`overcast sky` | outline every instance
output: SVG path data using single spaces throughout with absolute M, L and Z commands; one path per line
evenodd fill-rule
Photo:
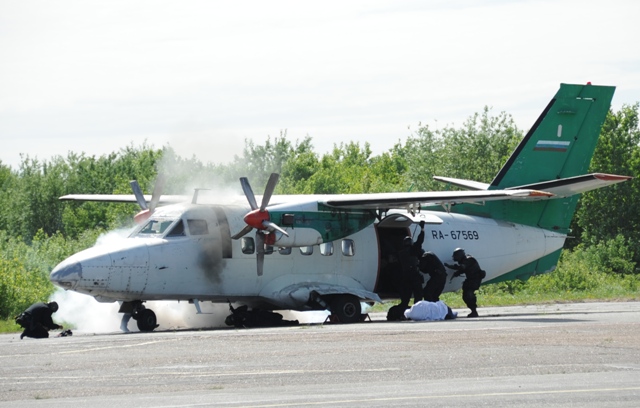
M 486 105 L 512 115 L 519 128 L 527 131 L 562 82 L 617 85 L 613 109 L 640 101 L 640 1 L 594 1 L 272 1 L 0 1 L 0 161 L 17 169 L 22 154 L 47 160 L 54 155 L 66 156 L 69 151 L 99 156 L 145 142 L 157 148 L 170 144 L 183 157 L 195 156 L 204 162 L 225 162 L 242 151 L 245 138 L 260 143 L 286 129 L 290 141 L 312 136 L 316 152 L 323 153 L 342 141 L 370 142 L 375 155 L 388 150 L 399 140 L 403 140 L 422 123 L 434 127 L 459 124 Z

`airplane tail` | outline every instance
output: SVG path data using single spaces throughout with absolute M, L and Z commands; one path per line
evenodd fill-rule
M 561 84 L 559 90 L 494 179 L 485 189 L 502 189 L 529 188 L 550 191 L 556 188 L 562 193 L 552 199 L 533 201 L 520 201 L 510 200 L 495 202 L 488 202 L 483 206 L 475 206 L 466 205 L 458 209 L 462 213 L 489 216 L 493 218 L 547 229 L 567 234 L 575 210 L 580 193 L 589 189 L 572 188 L 581 183 L 585 183 L 584 177 L 603 178 L 610 175 L 586 175 L 600 134 L 601 127 L 607 115 L 614 92 L 616 87 L 605 86 Z M 621 176 L 609 176 L 621 178 L 611 182 L 623 181 Z M 593 189 L 604 185 L 598 185 L 594 182 Z

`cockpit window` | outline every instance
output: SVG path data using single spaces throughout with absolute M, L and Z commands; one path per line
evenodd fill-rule
M 145 236 L 162 235 L 167 229 L 175 220 L 173 219 L 150 219 L 139 231 L 133 234 L 135 236 Z
M 200 219 L 188 219 L 187 221 L 189 229 L 190 234 L 193 235 L 206 235 L 209 233 L 208 230 L 208 226 L 206 220 Z
M 184 224 L 182 220 L 179 220 L 170 231 L 167 235 L 167 237 L 173 237 L 186 236 L 185 231 Z

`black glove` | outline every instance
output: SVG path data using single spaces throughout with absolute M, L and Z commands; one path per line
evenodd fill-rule
M 423 229 L 425 224 L 425 221 L 421 220 L 419 226 L 420 224 L 420 228 Z

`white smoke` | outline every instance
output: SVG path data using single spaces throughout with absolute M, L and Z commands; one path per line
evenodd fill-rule
M 132 233 L 136 226 L 133 226 L 129 228 L 123 228 L 106 232 L 98 236 L 98 237 L 94 246 L 110 245 L 121 241 L 125 239 Z
M 120 306 L 119 302 L 103 303 L 96 301 L 93 297 L 75 292 L 58 289 L 49 300 L 59 303 L 59 309 L 54 315 L 54 320 L 59 323 L 65 325 L 65 329 L 70 328 L 76 333 L 89 334 L 99 334 L 119 332 L 122 316 L 118 311 Z M 157 330 L 181 330 L 199 328 L 206 328 L 229 327 L 224 324 L 224 320 L 230 313 L 229 309 L 227 304 L 216 304 L 209 302 L 200 302 L 202 314 L 198 314 L 194 305 L 188 302 L 166 301 L 145 301 L 145 306 L 155 312 L 159 326 Z M 300 324 L 306 324 L 323 323 L 330 313 L 326 311 L 311 311 L 307 312 L 285 311 L 277 311 L 287 320 L 298 320 Z M 139 332 L 135 319 L 130 319 L 128 329 L 132 332 Z
M 74 332 L 83 333 L 107 333 L 120 331 L 120 326 L 123 313 L 118 313 L 120 302 L 104 303 L 96 301 L 93 297 L 75 292 L 59 289 L 51 296 L 50 301 L 56 301 L 59 305 L 59 309 L 53 316 L 55 321 L 64 325 L 70 325 Z M 225 327 L 224 320 L 229 314 L 228 306 L 221 304 L 201 303 L 202 314 L 196 314 L 196 309 L 194 305 L 187 302 L 167 301 L 152 301 L 145 302 L 145 306 L 155 312 L 159 326 L 158 330 L 177 330 L 193 328 L 204 328 Z M 128 327 L 131 332 L 138 331 L 135 319 L 130 319 Z
M 119 329 L 121 315 L 117 313 L 119 308 L 119 303 L 99 303 L 93 297 L 75 292 L 59 289 L 51 296 L 50 301 L 56 301 L 59 306 L 58 311 L 53 315 L 54 321 L 64 325 L 65 329 L 71 328 L 75 331 L 86 333 L 105 333 L 112 332 Z M 66 327 L 67 325 L 71 325 L 71 327 Z

